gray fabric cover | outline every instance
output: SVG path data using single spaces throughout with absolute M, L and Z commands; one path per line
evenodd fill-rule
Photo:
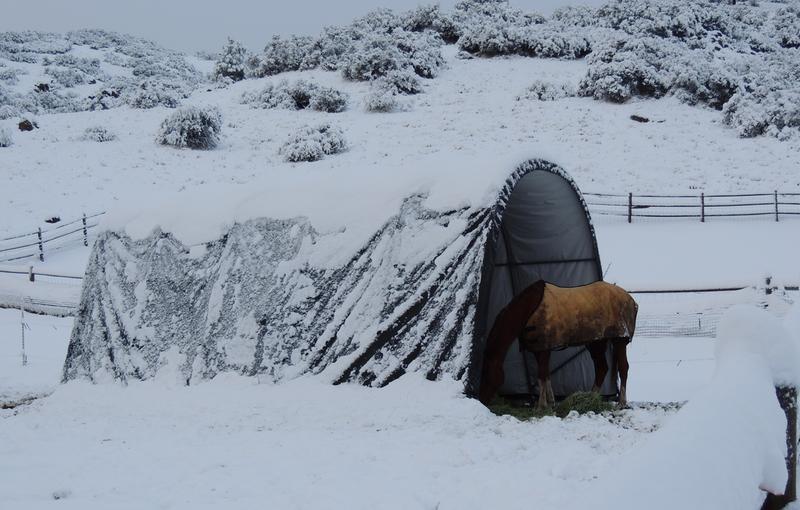
M 513 190 L 503 216 L 501 229 L 494 247 L 492 282 L 489 298 L 487 322 L 491 326 L 499 312 L 514 296 L 539 279 L 564 287 L 580 286 L 602 279 L 594 238 L 584 207 L 572 185 L 562 175 L 542 170 L 530 172 L 520 179 Z M 552 384 L 555 395 L 564 396 L 576 391 L 591 389 L 594 377 L 593 363 L 587 351 L 582 347 L 552 352 L 551 360 Z M 535 386 L 537 370 L 534 356 L 530 353 L 521 353 L 516 341 L 508 353 L 505 363 L 505 383 L 501 390 L 501 394 L 523 394 L 529 391 L 523 364 L 523 356 L 527 360 L 531 382 Z M 602 389 L 605 394 L 616 394 L 616 386 L 608 375 Z
M 493 264 L 506 261 L 501 232 L 504 217 L 517 261 L 593 257 L 594 263 L 556 263 L 544 266 L 519 266 L 514 273 L 520 289 L 540 276 L 559 284 L 583 284 L 600 278 L 592 229 L 581 196 L 567 174 L 556 165 L 542 160 L 529 160 L 519 165 L 500 187 L 495 202 L 448 211 L 427 210 L 423 196 L 410 196 L 392 217 L 340 267 L 317 266 L 318 243 L 330 243 L 339 233 L 319 234 L 305 218 L 283 219 L 257 218 L 233 225 L 224 236 L 195 253 L 168 232 L 155 231 L 143 240 L 130 239 L 124 232 L 103 232 L 95 243 L 84 280 L 82 295 L 64 366 L 63 380 L 123 381 L 171 377 L 188 384 L 228 372 L 256 375 L 275 382 L 316 373 L 335 383 L 349 382 L 382 387 L 408 372 L 420 373 L 431 380 L 450 376 L 464 382 L 466 395 L 475 395 L 479 387 L 487 327 L 513 294 L 507 267 Z M 581 361 L 556 374 L 554 388 L 577 387 L 592 378 L 592 365 Z M 509 389 L 527 392 L 517 352 L 509 358 Z M 555 364 L 567 353 L 556 354 Z

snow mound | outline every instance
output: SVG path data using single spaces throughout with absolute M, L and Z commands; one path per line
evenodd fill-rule
M 682 408 L 663 428 L 652 435 L 640 448 L 620 458 L 612 473 L 601 478 L 573 509 L 587 508 L 589 504 L 597 508 L 672 510 L 676 508 L 707 508 L 752 510 L 760 507 L 767 491 L 782 495 L 787 480 L 785 431 L 786 420 L 777 399 L 773 380 L 787 381 L 789 364 L 775 359 L 779 354 L 790 355 L 786 334 L 778 321 L 763 310 L 742 306 L 732 308 L 723 319 L 718 331 L 717 363 L 713 379 L 706 389 Z

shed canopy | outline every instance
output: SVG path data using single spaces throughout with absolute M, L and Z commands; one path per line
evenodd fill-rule
M 430 209 L 423 194 L 415 193 L 400 201 L 399 209 L 365 241 L 355 245 L 346 228 L 322 233 L 306 218 L 249 217 L 230 225 L 221 237 L 198 246 L 187 246 L 172 233 L 158 229 L 134 239 L 123 229 L 108 229 L 97 238 L 87 270 L 81 300 L 64 367 L 64 380 L 86 378 L 95 381 L 173 377 L 187 385 L 229 371 L 278 381 L 314 373 L 335 383 L 350 381 L 380 387 L 408 372 L 420 372 L 432 379 L 451 377 L 462 380 L 469 395 L 478 389 L 486 333 L 500 309 L 518 292 L 539 278 L 564 286 L 582 285 L 602 278 L 596 243 L 586 207 L 574 182 L 557 165 L 537 159 L 525 161 L 498 185 L 491 201 L 448 209 Z M 573 348 L 553 356 L 553 387 L 558 395 L 590 387 L 594 373 L 588 353 Z M 507 358 L 505 393 L 528 392 L 520 353 L 514 348 Z M 614 393 L 614 386 L 607 382 L 605 392 Z

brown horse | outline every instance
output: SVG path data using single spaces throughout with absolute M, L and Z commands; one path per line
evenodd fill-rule
M 593 391 L 599 391 L 609 369 L 605 354 L 609 340 L 611 341 L 620 379 L 619 405 L 626 406 L 626 388 L 629 365 L 627 360 L 626 347 L 633 337 L 638 306 L 626 291 L 612 284 L 597 282 L 582 287 L 562 288 L 539 280 L 514 298 L 498 315 L 487 339 L 479 396 L 482 403 L 489 404 L 504 380 L 503 366 L 507 351 L 517 337 L 523 349 L 534 353 L 538 369 L 539 396 L 538 407 L 543 408 L 554 402 L 549 369 L 550 351 L 559 348 L 586 345 L 594 362 L 595 376 Z

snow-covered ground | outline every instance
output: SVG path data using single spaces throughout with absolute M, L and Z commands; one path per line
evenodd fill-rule
M 381 391 L 349 385 L 331 387 L 307 377 L 276 386 L 227 375 L 187 389 L 160 380 L 128 386 L 57 385 L 73 319 L 26 315 L 28 366 L 20 365 L 20 311 L 0 309 L 0 401 L 17 402 L 30 395 L 53 394 L 0 413 L 0 495 L 7 508 L 209 508 L 222 506 L 284 508 L 561 508 L 586 489 L 674 415 L 672 410 L 635 408 L 609 417 L 549 418 L 527 422 L 493 415 L 478 403 L 461 397 L 456 382 L 431 383 L 410 375 Z M 451 161 L 440 170 L 452 177 L 449 201 L 459 201 L 459 174 L 455 160 L 505 164 L 511 154 L 549 158 L 563 166 L 586 192 L 727 192 L 800 191 L 798 144 L 768 137 L 741 139 L 721 122 L 720 113 L 667 98 L 611 105 L 580 97 L 544 102 L 515 99 L 535 79 L 576 83 L 584 73 L 585 62 L 513 58 L 459 60 L 448 47 L 448 68 L 419 96 L 407 99 L 407 111 L 389 114 L 366 114 L 361 104 L 369 85 L 344 81 L 337 72 L 309 71 L 238 83 L 228 88 L 195 93 L 186 103 L 218 105 L 224 117 L 221 148 L 211 151 L 176 150 L 155 145 L 154 136 L 168 109 L 129 109 L 40 116 L 38 131 L 14 134 L 14 146 L 0 150 L 2 235 L 35 230 L 46 217 L 74 218 L 85 212 L 156 209 L 172 201 L 190 204 L 194 193 L 219 194 L 273 189 L 261 210 L 308 215 L 329 231 L 359 212 L 378 224 L 397 209 L 380 198 L 443 187 L 441 176 L 425 175 L 432 163 Z M 597 234 L 608 280 L 636 289 L 756 286 L 768 275 L 785 284 L 800 283 L 800 221 L 643 222 L 632 225 L 597 217 Z M 714 340 L 707 338 L 638 338 L 631 347 L 630 401 L 683 401 L 709 385 L 714 367 Z M 350 110 L 339 114 L 252 109 L 240 103 L 241 94 L 287 78 L 312 80 L 350 93 Z M 315 163 L 284 163 L 277 150 L 288 133 L 302 124 L 330 122 L 343 128 L 350 150 Z M 42 279 L 30 284 L 25 276 L 0 275 L 0 295 L 77 299 L 78 286 Z M 89 249 L 78 248 L 49 256 L 36 270 L 81 275 Z M 85 128 L 97 125 L 109 127 L 120 139 L 105 143 L 78 141 Z M 186 226 L 197 219 L 178 209 L 163 222 Z M 630 120 L 631 113 L 654 120 L 646 125 Z M 513 168 L 486 168 L 493 177 Z M 28 269 L 25 262 L 2 267 Z M 695 297 L 709 307 L 711 298 Z M 15 129 L 11 119 L 0 126 Z
M 614 459 L 630 450 L 672 413 L 664 410 L 628 410 L 611 419 L 597 416 L 566 419 L 550 418 L 528 422 L 493 415 L 477 401 L 461 397 L 459 384 L 451 382 L 432 383 L 413 375 L 379 391 L 351 385 L 333 387 L 307 378 L 276 386 L 259 384 L 257 380 L 225 376 L 194 387 L 174 387 L 156 382 L 121 387 L 68 384 L 49 397 L 0 414 L 0 492 L 9 508 L 181 508 L 213 508 L 223 506 L 281 508 L 527 508 L 535 500 L 541 508 L 557 508 L 593 481 L 598 473 L 613 467 Z

